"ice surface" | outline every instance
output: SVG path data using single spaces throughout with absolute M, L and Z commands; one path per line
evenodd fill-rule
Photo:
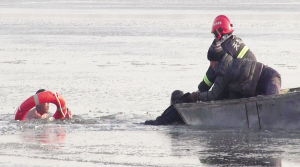
M 168 106 L 170 93 L 175 89 L 186 91 L 195 91 L 208 66 L 206 54 L 213 37 L 210 33 L 211 23 L 216 15 L 225 14 L 231 18 L 236 32 L 257 56 L 258 60 L 278 70 L 282 76 L 282 87 L 287 88 L 300 86 L 299 72 L 300 16 L 298 1 L 250 0 L 246 2 L 239 0 L 218 1 L 178 0 L 171 1 L 167 0 L 100 0 L 64 0 L 1 0 L 0 5 L 0 103 L 0 166 L 181 166 L 247 165 L 251 166 L 271 164 L 274 166 L 297 165 L 299 156 L 299 132 L 263 132 L 215 131 L 194 129 L 190 127 L 146 127 L 138 123 L 154 118 Z M 72 122 L 49 122 L 37 121 L 22 123 L 13 121 L 14 113 L 19 104 L 40 88 L 60 92 L 67 101 L 69 106 L 77 116 Z

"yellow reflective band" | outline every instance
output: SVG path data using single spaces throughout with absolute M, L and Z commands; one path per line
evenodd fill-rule
M 243 58 L 244 57 L 246 53 L 246 52 L 250 49 L 246 46 L 245 45 L 238 55 L 237 58 Z
M 203 81 L 210 87 L 214 84 L 208 79 L 207 75 L 205 75 Z

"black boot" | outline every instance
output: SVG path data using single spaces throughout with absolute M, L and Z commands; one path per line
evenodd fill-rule
M 175 105 L 171 105 L 163 112 L 161 116 L 158 117 L 154 120 L 149 120 L 145 121 L 145 125 L 162 125 L 179 124 L 184 124 L 184 122 L 178 112 L 174 106 Z
M 180 124 L 185 124 L 180 115 L 174 106 L 174 104 L 179 103 L 189 103 L 194 102 L 194 101 L 190 93 L 187 93 L 183 94 L 183 92 L 179 90 L 176 90 L 172 93 L 171 98 L 171 105 L 163 112 L 161 116 L 158 117 L 154 120 L 149 120 L 145 121 L 144 125 L 161 125 Z

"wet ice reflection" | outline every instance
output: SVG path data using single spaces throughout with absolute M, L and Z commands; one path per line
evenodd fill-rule
M 21 134 L 20 135 L 24 142 L 33 143 L 47 144 L 64 143 L 67 137 L 65 127 L 61 126 L 49 125 L 42 125 L 36 124 L 36 125 L 33 129 L 29 128 L 24 128 Z

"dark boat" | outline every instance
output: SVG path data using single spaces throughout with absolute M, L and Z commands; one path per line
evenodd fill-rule
M 233 128 L 266 129 L 300 129 L 300 88 L 295 88 L 282 90 L 279 95 L 259 96 L 247 98 L 228 100 L 223 100 L 206 102 L 188 103 L 176 104 L 175 107 L 186 124 L 210 128 Z

